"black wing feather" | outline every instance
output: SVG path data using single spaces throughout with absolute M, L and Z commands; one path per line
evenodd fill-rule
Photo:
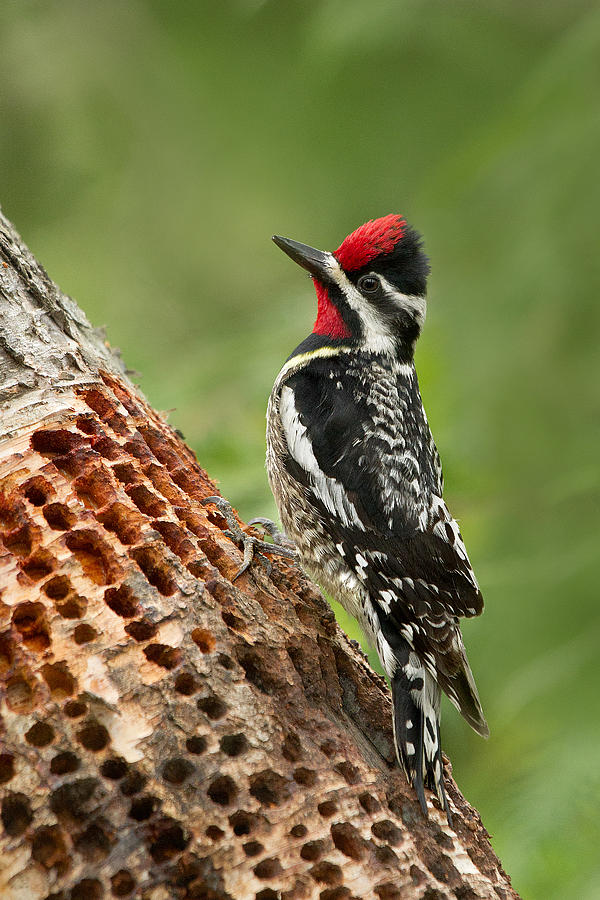
M 294 392 L 296 406 L 321 472 L 342 484 L 365 530 L 345 526 L 326 513 L 326 521 L 349 546 L 366 551 L 378 551 L 382 556 L 378 568 L 382 576 L 420 580 L 437 587 L 439 594 L 429 599 L 439 611 L 454 616 L 469 616 L 481 614 L 483 603 L 468 557 L 455 546 L 453 529 L 434 530 L 435 519 L 425 528 L 420 526 L 417 512 L 410 502 L 411 494 L 410 485 L 416 473 L 419 486 L 420 502 L 429 508 L 433 505 L 432 498 L 441 496 L 441 476 L 437 454 L 425 418 L 415 421 L 422 410 L 418 387 L 413 406 L 406 417 L 420 438 L 413 440 L 407 434 L 407 444 L 420 446 L 418 471 L 403 473 L 401 465 L 394 477 L 399 489 L 394 491 L 392 511 L 376 483 L 386 458 L 384 452 L 389 446 L 381 436 L 366 429 L 373 416 L 365 399 L 352 391 L 352 382 L 340 388 L 336 386 L 337 378 L 328 377 L 314 364 L 296 374 L 286 383 Z M 309 490 L 316 505 L 320 503 L 317 487 L 312 476 L 289 455 L 285 464 L 292 475 Z M 421 440 L 424 431 L 429 441 Z
M 469 712 L 474 688 L 457 626 L 458 617 L 479 615 L 484 603 L 462 541 L 457 542 L 451 519 L 441 500 L 441 470 L 437 453 L 423 411 L 416 380 L 404 390 L 402 408 L 397 415 L 398 435 L 389 435 L 372 427 L 374 410 L 345 367 L 337 371 L 331 362 L 316 360 L 286 381 L 293 391 L 297 411 L 321 472 L 340 483 L 355 509 L 361 525 L 346 524 L 324 506 L 314 474 L 305 470 L 290 454 L 284 464 L 292 476 L 304 486 L 311 501 L 336 544 L 340 544 L 348 564 L 357 572 L 374 602 L 403 634 L 410 633 L 413 648 L 425 659 L 429 657 L 440 684 L 467 717 L 478 721 L 480 709 Z M 409 450 L 416 465 L 392 465 L 389 442 L 399 436 Z M 425 524 L 418 512 L 428 508 L 431 513 Z M 382 477 L 390 491 L 386 497 L 381 491 Z M 368 563 L 363 569 L 356 562 L 357 554 Z

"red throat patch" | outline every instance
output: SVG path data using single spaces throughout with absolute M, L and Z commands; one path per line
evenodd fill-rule
M 313 329 L 313 334 L 326 335 L 332 338 L 347 338 L 351 336 L 351 333 L 337 308 L 332 302 L 330 298 L 326 287 L 314 278 L 313 280 L 315 285 L 318 301 L 318 311 L 316 320 Z
M 391 214 L 384 217 L 369 221 L 358 228 L 346 237 L 334 254 L 344 270 L 351 271 L 361 268 L 374 258 L 383 253 L 389 253 L 403 236 L 406 225 L 405 221 L 400 215 Z

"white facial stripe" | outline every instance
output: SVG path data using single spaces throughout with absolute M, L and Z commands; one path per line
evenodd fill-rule
M 372 352 L 391 355 L 395 352 L 396 343 L 394 335 L 390 331 L 388 324 L 382 317 L 377 314 L 377 310 L 366 300 L 358 289 L 347 277 L 345 273 L 333 255 L 331 255 L 330 272 L 332 279 L 341 289 L 350 307 L 359 315 L 362 325 L 364 334 L 363 345 Z
M 390 282 L 381 275 L 377 275 L 384 287 L 387 293 L 398 305 L 402 309 L 408 310 L 414 317 L 420 326 L 424 325 L 426 314 L 426 302 L 425 297 L 414 295 L 410 295 L 404 294 L 396 289 Z
M 329 253 L 328 266 L 332 280 L 340 287 L 349 305 L 359 316 L 363 327 L 365 348 L 374 352 L 393 354 L 396 346 L 395 336 L 390 327 L 389 320 L 379 315 L 377 310 L 362 294 L 354 284 L 350 281 L 334 256 Z M 389 298 L 397 304 L 398 308 L 408 311 L 415 319 L 420 326 L 424 324 L 426 312 L 426 298 L 415 295 L 406 295 L 399 291 L 386 279 L 382 275 L 377 274 Z

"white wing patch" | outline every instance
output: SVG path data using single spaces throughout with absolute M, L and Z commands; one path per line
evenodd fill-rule
M 389 678 L 393 677 L 398 667 L 398 660 L 396 655 L 380 629 L 376 634 L 376 648 L 383 667 L 385 672 Z
M 389 590 L 380 590 L 379 593 L 380 600 L 380 604 L 386 614 L 389 614 L 391 609 L 392 603 L 397 602 L 397 595 L 393 591 Z
M 353 504 L 339 481 L 326 475 L 321 471 L 305 426 L 301 422 L 295 403 L 294 391 L 287 384 L 281 388 L 280 401 L 280 415 L 284 433 L 290 454 L 311 478 L 314 493 L 328 511 L 334 515 L 346 526 L 352 526 L 364 531 L 364 526 Z

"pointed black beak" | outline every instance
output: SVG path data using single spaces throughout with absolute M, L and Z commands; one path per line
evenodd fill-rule
M 305 269 L 315 278 L 322 282 L 326 282 L 331 280 L 331 265 L 332 259 L 331 254 L 319 250 L 299 242 L 276 235 L 271 238 L 277 246 L 281 249 L 293 260 Z

